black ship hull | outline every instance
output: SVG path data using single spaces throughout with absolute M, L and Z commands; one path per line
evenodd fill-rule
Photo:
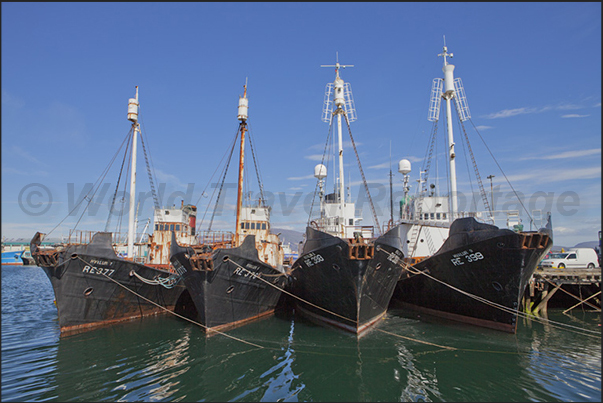
M 371 244 L 355 243 L 333 236 L 307 226 L 306 233 L 306 241 L 299 259 L 294 264 L 292 270 L 292 280 L 289 288 L 294 297 L 294 307 L 310 320 L 345 330 L 357 334 L 361 334 L 372 326 L 385 315 L 397 281 L 402 271 L 401 261 L 403 260 L 399 234 L 400 227 L 396 227 L 377 239 Z
M 31 252 L 36 264 L 43 269 L 50 281 L 54 291 L 61 334 L 77 332 L 132 319 L 174 311 L 180 297 L 185 288 L 175 275 L 166 270 L 147 266 L 119 258 L 113 250 L 110 233 L 96 233 L 89 244 L 67 246 L 64 250 L 47 253 L 39 249 L 41 234 L 37 233 L 31 241 Z
M 254 235 L 248 235 L 239 247 L 214 250 L 210 258 L 212 263 L 205 264 L 205 269 L 200 269 L 192 265 L 190 258 L 196 254 L 192 248 L 179 246 L 174 239 L 172 240 L 170 261 L 182 278 L 189 294 L 196 307 L 199 321 L 207 332 L 221 331 L 240 326 L 251 321 L 273 314 L 283 290 L 287 277 L 259 259 Z
M 448 238 L 438 252 L 426 259 L 415 264 L 413 270 L 404 274 L 396 287 L 392 300 L 392 306 L 402 306 L 452 320 L 508 332 L 515 333 L 517 326 L 517 312 L 520 308 L 521 300 L 528 282 L 539 262 L 552 246 L 552 233 L 549 229 L 528 233 L 518 233 L 486 224 L 477 223 L 472 217 L 455 220 L 451 226 Z

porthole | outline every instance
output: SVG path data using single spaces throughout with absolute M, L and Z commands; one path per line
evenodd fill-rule
M 503 248 L 505 245 L 506 244 L 502 242 L 498 242 L 500 243 L 497 243 L 497 245 L 499 248 Z
M 71 255 L 71 259 L 76 259 L 78 258 L 78 254 L 77 253 L 74 253 Z
M 85 290 L 84 291 L 84 295 L 87 296 L 91 295 L 93 293 L 93 289 L 94 288 L 90 287 Z
M 492 285 L 495 290 L 499 292 L 503 290 L 503 288 L 501 284 L 495 281 L 491 283 L 493 284 Z
M 233 293 L 232 292 L 234 289 L 234 285 L 233 287 L 232 285 L 228 287 L 226 291 L 227 294 Z
M 334 269 L 338 271 L 340 270 L 340 267 L 336 264 L 334 264 L 332 265 L 333 269 Z
M 375 268 L 375 270 L 379 270 L 381 267 L 381 263 L 378 263 Z

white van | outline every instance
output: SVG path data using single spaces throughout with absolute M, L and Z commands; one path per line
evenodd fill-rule
M 553 253 L 546 259 L 541 262 L 541 267 L 544 269 L 548 268 L 559 269 L 563 269 L 567 268 L 571 269 L 578 268 L 584 268 L 593 269 L 598 266 L 598 257 L 594 249 L 590 248 L 575 248 L 562 253 Z

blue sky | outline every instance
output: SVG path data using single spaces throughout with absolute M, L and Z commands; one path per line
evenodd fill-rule
M 490 174 L 496 198 L 495 209 L 515 208 L 505 174 L 528 208 L 552 211 L 556 245 L 572 246 L 580 242 L 596 240 L 601 226 L 601 3 L 536 3 L 2 3 L 2 237 L 30 239 L 36 231 L 47 232 L 65 219 L 51 236 L 66 235 L 81 214 L 68 215 L 88 184 L 96 182 L 128 132 L 127 103 L 139 85 L 142 124 L 158 184 L 166 188 L 161 204 L 185 202 L 197 203 L 200 219 L 208 204 L 201 190 L 211 195 L 211 178 L 237 132 L 237 100 L 248 80 L 249 124 L 265 190 L 271 197 L 273 227 L 303 231 L 309 215 L 302 201 L 314 192 L 313 168 L 321 159 L 329 128 L 321 119 L 325 85 L 334 80 L 334 69 L 319 66 L 338 62 L 355 66 L 341 71 L 342 79 L 351 83 L 358 117 L 351 129 L 382 225 L 390 218 L 388 197 L 390 157 L 395 171 L 399 159 L 411 160 L 413 192 L 431 132 L 427 114 L 432 78 L 441 77 L 443 36 L 465 89 L 472 118 L 465 125 L 484 185 L 490 197 Z M 77 229 L 103 230 L 121 161 L 117 161 L 103 182 L 109 190 L 93 212 L 84 214 Z M 351 181 L 354 200 L 364 193 L 354 153 L 348 142 L 344 151 L 347 182 Z M 229 187 L 223 212 L 214 221 L 214 229 L 233 229 L 235 190 Z M 462 135 L 455 127 L 459 191 L 471 192 L 466 173 L 472 162 L 460 158 Z M 139 143 L 138 191 L 149 190 L 144 160 Z M 258 194 L 252 160 L 248 157 L 249 190 Z M 141 220 L 151 215 L 153 203 L 147 199 L 140 212 Z M 432 177 L 445 175 L 445 164 L 432 165 Z M 236 160 L 231 165 L 226 182 L 235 185 Z M 366 225 L 372 224 L 370 208 L 362 204 Z M 401 174 L 395 174 L 394 192 L 402 189 Z M 442 114 L 440 133 L 445 128 Z M 494 155 L 503 175 L 488 150 Z

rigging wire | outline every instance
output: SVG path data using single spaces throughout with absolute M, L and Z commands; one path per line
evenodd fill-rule
M 265 201 L 263 185 L 263 180 L 262 180 L 258 162 L 256 161 L 256 157 L 254 149 L 253 144 L 250 125 L 248 125 L 249 141 L 252 156 L 256 172 L 261 200 L 261 206 L 265 205 Z
M 472 151 L 471 145 L 466 131 L 463 122 L 459 119 L 463 135 L 466 142 L 473 165 L 475 173 L 476 181 L 478 185 L 484 206 L 485 209 L 490 213 L 490 217 L 492 217 L 492 210 L 485 191 L 483 185 L 474 154 Z M 477 202 L 476 204 L 476 210 L 477 208 Z M 456 109 L 456 103 L 455 106 Z
M 489 148 L 483 138 L 474 124 L 471 119 L 469 119 L 475 130 L 480 138 L 499 169 L 502 174 L 510 187 L 517 198 L 519 202 L 526 212 L 527 214 L 530 219 L 530 223 L 535 223 L 533 218 L 525 206 L 515 190 L 511 184 L 503 170 Z
M 120 214 L 118 216 L 118 221 L 116 225 L 116 229 L 114 232 L 118 235 L 118 239 L 122 231 L 121 226 L 123 221 L 125 206 L 125 198 L 127 194 L 128 185 L 127 180 L 123 182 L 123 193 L 122 197 L 120 201 L 123 207 Z M 130 173 L 131 165 L 131 156 L 133 151 L 133 147 L 128 148 L 130 149 L 126 149 L 127 158 L 126 173 L 126 178 L 131 176 Z
M 325 157 L 329 145 L 329 141 L 331 137 L 331 135 L 333 131 L 333 119 L 330 119 L 330 122 L 328 130 L 327 138 L 325 144 L 321 161 L 321 164 L 324 165 Z M 319 180 L 317 180 L 315 186 L 314 193 L 311 204 L 308 219 L 307 226 L 310 226 L 312 215 L 313 208 L 316 197 L 316 192 L 317 194 Z
M 468 154 L 467 150 L 465 146 L 465 142 L 461 140 L 462 149 L 463 147 L 464 160 L 467 171 L 467 176 L 469 183 L 471 191 L 471 196 L 472 194 L 471 201 L 476 203 L 475 204 L 475 209 L 477 212 L 477 202 L 475 199 L 475 194 L 473 186 L 473 181 L 469 167 L 468 162 L 467 156 Z M 460 122 L 458 124 L 460 130 L 461 127 Z M 471 208 L 469 208 L 469 211 L 471 211 Z
M 89 200 L 85 207 L 73 230 L 75 229 L 86 211 L 92 200 L 94 196 L 100 187 L 100 185 L 106 176 L 112 165 L 119 154 L 124 144 L 130 137 L 128 132 L 127 136 L 123 141 L 109 163 L 101 173 L 99 177 L 95 182 L 90 190 L 71 210 L 56 226 L 51 229 L 46 236 L 50 235 L 53 231 L 57 228 L 77 209 L 84 200 Z M 92 197 L 88 198 L 91 192 L 93 192 Z
M 235 136 L 235 140 L 232 145 L 228 159 L 225 166 L 223 170 L 223 176 L 220 185 L 216 200 L 216 203 L 212 213 L 211 219 L 207 231 L 211 231 L 211 230 L 220 199 L 225 181 L 226 176 L 236 144 L 239 132 L 238 128 Z M 208 205 L 209 208 L 209 202 Z
M 109 208 L 109 212 L 106 223 L 105 228 L 105 232 L 108 232 L 115 202 L 120 183 L 121 183 L 121 178 L 124 166 L 126 162 L 127 151 L 129 148 L 132 137 L 131 135 L 132 131 L 131 129 L 127 137 L 127 142 L 123 160 L 120 169 L 116 185 L 114 194 Z
M 211 183 L 211 182 L 218 171 L 222 166 L 224 160 L 229 154 L 229 148 L 227 148 L 219 163 L 217 164 L 215 169 L 213 173 L 202 192 L 197 201 L 196 204 L 199 204 L 199 202 L 205 193 L 206 189 Z M 218 189 L 217 183 L 212 194 L 212 195 L 209 199 L 204 214 L 202 218 L 197 225 L 197 234 L 200 230 L 206 215 L 210 205 Z M 234 148 L 238 135 L 238 128 L 233 139 L 233 144 L 231 145 L 231 149 L 230 153 L 232 153 L 232 148 Z M 220 177 L 223 171 L 220 171 Z
M 352 144 L 356 157 L 363 182 L 372 212 L 374 221 L 377 228 L 378 233 L 381 233 L 381 228 L 378 219 L 372 200 L 368 186 L 361 164 L 354 140 L 352 134 L 347 114 L 344 111 L 344 115 L 348 129 L 349 134 Z
M 155 209 L 159 210 L 161 208 L 156 190 L 154 185 L 154 181 L 153 177 L 154 171 L 153 167 L 153 173 L 151 171 L 151 166 L 149 162 L 150 152 L 147 156 L 147 150 L 145 144 L 143 135 L 141 130 L 140 135 L 141 143 L 145 159 L 146 166 L 150 184 L 151 191 L 154 203 Z

